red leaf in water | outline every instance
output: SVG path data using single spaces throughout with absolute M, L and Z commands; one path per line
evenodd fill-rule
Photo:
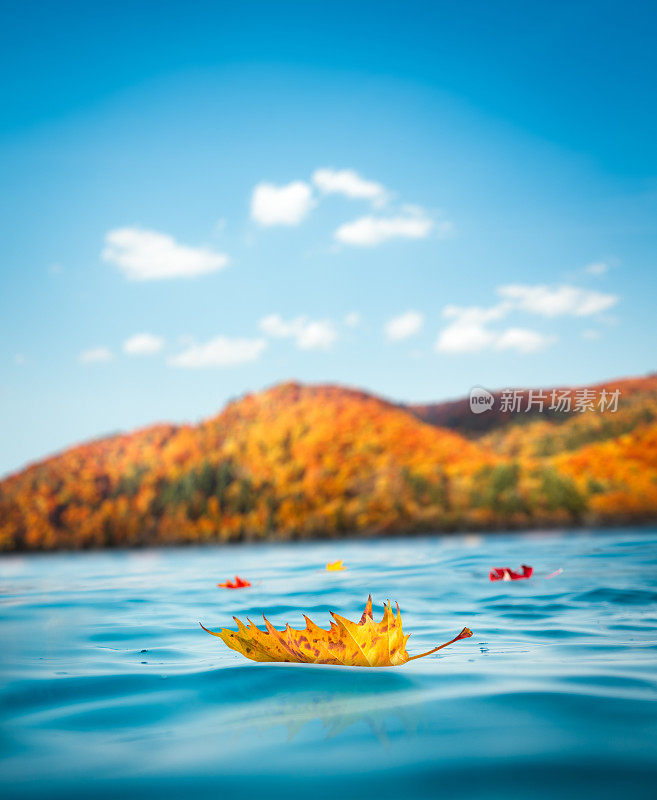
M 223 583 L 216 584 L 218 587 L 223 588 L 232 589 L 236 589 L 243 588 L 251 586 L 251 583 L 247 580 L 245 580 L 236 575 L 234 581 L 229 580 Z
M 493 568 L 490 570 L 489 577 L 490 581 L 509 581 L 514 580 L 527 579 L 531 577 L 533 573 L 533 567 L 525 565 L 521 565 L 522 572 L 517 572 L 508 568 Z

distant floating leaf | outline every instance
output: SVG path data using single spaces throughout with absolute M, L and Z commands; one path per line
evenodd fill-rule
M 232 589 L 236 589 L 250 587 L 251 583 L 247 580 L 243 579 L 236 575 L 234 581 L 228 580 L 222 583 L 216 585 L 221 588 Z
M 326 568 L 327 571 L 341 571 L 347 569 L 343 564 L 342 559 L 337 561 L 327 563 Z
M 508 568 L 493 568 L 490 570 L 489 577 L 490 581 L 510 581 L 530 578 L 533 573 L 533 567 L 525 565 L 521 565 L 521 572 L 517 572 Z
M 358 624 L 332 612 L 333 619 L 328 630 L 319 627 L 304 615 L 306 629 L 295 630 L 288 625 L 281 631 L 275 629 L 263 614 L 266 631 L 262 631 L 249 620 L 249 628 L 236 618 L 237 631 L 223 628 L 217 632 L 208 630 L 201 624 L 202 629 L 219 638 L 230 648 L 252 660 L 262 662 L 288 662 L 370 667 L 397 666 L 433 653 L 460 639 L 473 636 L 472 632 L 466 627 L 453 639 L 425 653 L 410 657 L 404 648 L 410 635 L 404 635 L 399 607 L 394 615 L 390 603 L 385 604 L 382 620 L 377 623 L 372 618 L 372 599 L 370 594 L 364 612 Z
M 546 575 L 546 579 L 550 579 L 555 577 L 563 573 L 563 568 L 559 568 L 547 576 Z

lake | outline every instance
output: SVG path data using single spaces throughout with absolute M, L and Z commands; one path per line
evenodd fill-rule
M 654 797 L 657 778 L 657 529 L 472 535 L 157 550 L 6 556 L 0 558 L 0 674 L 2 713 L 0 792 L 4 798 L 155 796 L 160 798 L 242 796 L 336 798 L 583 798 Z M 387 598 L 400 603 L 410 654 L 423 652 L 455 636 L 466 624 L 475 634 L 431 656 L 396 668 L 367 669 L 249 662 L 200 629 L 199 621 L 211 628 L 232 626 L 232 615 L 260 621 L 263 610 L 275 625 L 303 626 L 302 611 L 325 628 L 330 609 L 357 620 L 371 591 L 377 619 Z M 490 567 L 518 567 L 523 563 L 535 567 L 532 579 L 514 582 L 489 582 Z M 252 581 L 253 587 L 231 592 L 215 585 L 237 574 Z M 326 561 L 343 559 L 346 572 L 326 572 Z

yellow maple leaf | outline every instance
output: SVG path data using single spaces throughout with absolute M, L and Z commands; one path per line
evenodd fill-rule
M 383 618 L 379 623 L 375 622 L 372 615 L 372 599 L 370 594 L 361 620 L 355 623 L 331 611 L 333 619 L 328 630 L 319 627 L 304 615 L 307 628 L 296 630 L 287 625 L 283 631 L 276 630 L 264 616 L 266 631 L 262 631 L 249 620 L 249 628 L 234 616 L 238 631 L 223 628 L 217 632 L 201 627 L 210 634 L 219 638 L 230 648 L 255 661 L 264 662 L 294 662 L 367 667 L 397 666 L 435 652 L 460 639 L 472 636 L 472 632 L 466 627 L 453 639 L 425 653 L 409 657 L 405 648 L 409 635 L 403 634 L 401 616 L 397 603 L 397 614 L 393 613 L 390 603 L 385 604 Z
M 327 571 L 341 571 L 347 569 L 343 564 L 342 559 L 337 561 L 327 563 L 326 568 Z

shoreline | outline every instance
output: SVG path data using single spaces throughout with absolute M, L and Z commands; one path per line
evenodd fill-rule
M 552 534 L 556 532 L 580 534 L 588 531 L 591 535 L 624 529 L 647 530 L 653 527 L 657 528 L 657 518 L 642 520 L 622 520 L 610 522 L 590 521 L 583 523 L 527 525 L 479 527 L 470 526 L 424 530 L 412 529 L 405 532 L 399 530 L 387 531 L 375 530 L 356 533 L 336 534 L 269 536 L 248 536 L 231 540 L 222 540 L 155 542 L 140 542 L 129 545 L 75 548 L 60 547 L 50 548 L 25 548 L 0 551 L 0 557 L 19 555 L 37 555 L 116 552 L 131 552 L 151 550 L 181 550 L 195 548 L 209 548 L 247 547 L 251 545 L 264 545 L 311 544 L 337 542 L 348 542 L 429 538 L 469 535 L 498 536 L 513 534 Z

